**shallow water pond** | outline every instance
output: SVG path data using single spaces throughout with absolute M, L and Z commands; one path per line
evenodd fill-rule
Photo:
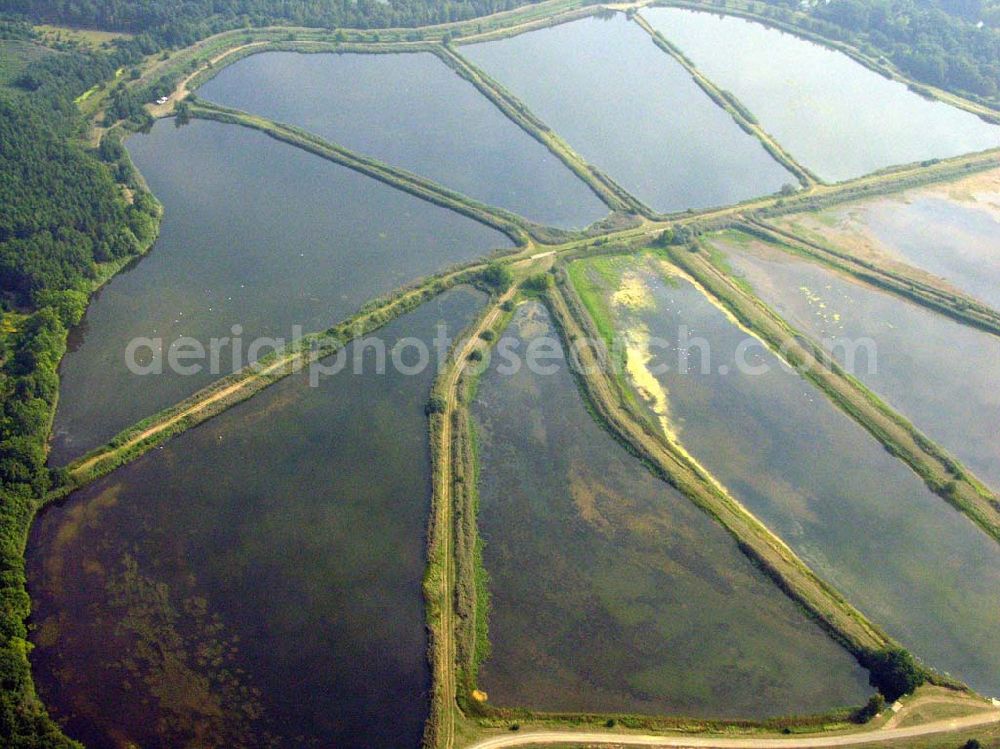
M 374 333 L 372 343 L 346 348 L 345 369 L 310 386 L 310 374 L 293 375 L 41 513 L 32 531 L 27 558 L 28 582 L 33 601 L 31 662 L 41 698 L 69 735 L 92 747 L 349 747 L 419 747 L 431 687 L 421 587 L 430 496 L 430 470 L 424 409 L 435 367 L 413 374 L 389 364 L 379 375 L 376 337 L 408 367 L 416 363 L 414 348 L 394 349 L 404 335 L 430 342 L 442 322 L 451 337 L 467 324 L 483 300 L 483 295 L 459 287 Z M 362 375 L 355 374 L 356 353 L 361 356 Z
M 369 299 L 450 265 L 511 244 L 502 233 L 250 130 L 200 120 L 179 129 L 169 121 L 160 121 L 148 136 L 134 136 L 127 141 L 132 158 L 165 208 L 160 237 L 149 255 L 112 280 L 93 300 L 82 323 L 71 335 L 70 350 L 60 366 L 61 391 L 49 460 L 58 466 L 105 442 L 123 428 L 178 401 L 217 378 L 212 369 L 224 375 L 245 364 L 252 343 L 261 336 L 291 339 L 298 325 L 306 334 L 347 318 Z M 180 363 L 202 365 L 199 373 L 177 374 L 166 358 L 181 336 L 194 338 L 208 351 L 214 338 L 219 340 L 218 368 L 208 359 Z M 151 338 L 163 355 L 163 374 L 134 375 L 125 361 L 129 343 Z M 150 346 L 137 347 L 134 360 L 143 365 L 150 363 Z
M 603 290 L 607 306 L 628 345 L 629 378 L 654 418 L 759 518 L 789 544 L 820 575 L 917 656 L 988 694 L 1000 693 L 1000 652 L 995 646 L 995 634 L 1000 623 L 1000 546 L 924 486 L 920 479 L 808 383 L 789 370 L 755 338 L 743 331 L 686 279 L 666 276 L 667 268 L 653 255 L 633 265 L 621 258 L 599 260 L 589 270 L 589 281 Z
M 716 241 L 737 273 L 746 279 L 758 294 L 794 326 L 821 341 L 845 364 L 851 350 L 855 375 L 995 489 L 1000 489 L 1000 391 L 996 385 L 1000 364 L 1000 338 L 956 322 L 887 293 L 853 281 L 823 267 L 756 242 Z
M 1000 309 L 1000 171 L 995 170 L 948 185 L 939 185 L 827 210 L 819 213 L 789 216 L 781 221 L 794 230 L 877 261 L 900 261 L 924 270 L 996 309 Z
M 523 358 L 528 346 L 560 350 L 544 307 L 532 302 L 519 308 L 479 386 L 473 410 L 479 446 L 480 527 L 491 594 L 489 623 L 492 654 L 481 670 L 480 685 L 494 704 L 548 710 L 627 712 L 724 717 L 757 717 L 820 711 L 828 707 L 862 703 L 868 691 L 865 672 L 740 553 L 731 537 L 686 498 L 655 477 L 591 418 L 562 356 L 545 361 L 535 372 L 525 364 L 512 374 L 503 350 Z
M 506 39 L 461 47 L 459 51 L 514 93 L 582 155 L 656 210 L 668 212 L 727 204 L 779 190 L 784 183 L 795 183 L 795 178 L 770 157 L 757 140 L 743 132 L 726 112 L 714 104 L 676 61 L 659 49 L 642 29 L 617 12 L 609 17 L 590 17 Z

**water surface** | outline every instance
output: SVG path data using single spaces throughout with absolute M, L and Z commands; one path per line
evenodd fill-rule
M 180 336 L 194 337 L 208 350 L 212 338 L 240 339 L 239 364 L 258 335 L 291 339 L 296 324 L 308 333 L 348 317 L 367 300 L 441 268 L 511 244 L 501 233 L 251 130 L 199 120 L 178 130 L 170 121 L 160 121 L 148 136 L 133 136 L 128 142 L 130 154 L 165 208 L 160 237 L 149 255 L 113 280 L 94 298 L 80 327 L 71 334 L 71 348 L 60 366 L 61 390 L 50 461 L 59 465 L 96 447 L 127 426 L 174 403 L 215 379 L 208 361 L 199 373 L 186 376 L 173 374 L 165 356 Z M 137 376 L 126 365 L 126 348 L 137 337 L 162 340 L 165 374 Z M 237 343 L 220 342 L 219 373 L 230 373 Z M 149 347 L 138 349 L 139 363 L 149 363 Z
M 510 120 L 485 97 L 430 53 L 390 54 L 300 54 L 289 52 L 258 54 L 235 63 L 199 89 L 200 97 L 302 127 L 327 139 L 431 179 L 485 203 L 505 207 L 534 221 L 566 228 L 581 228 L 603 217 L 609 211 L 595 194 L 543 146 Z
M 884 198 L 825 211 L 821 214 L 790 217 L 786 220 L 794 226 L 814 231 L 839 246 L 854 250 L 859 246 L 895 260 L 900 260 L 929 272 L 996 309 L 1000 309 L 1000 211 L 981 204 L 949 198 L 939 189 L 906 194 L 900 198 Z M 1000 192 L 991 194 L 994 200 L 1000 201 Z
M 974 115 L 939 102 L 928 100 L 909 90 L 904 84 L 886 79 L 839 52 L 745 19 L 673 8 L 649 8 L 641 11 L 650 24 L 676 45 L 717 85 L 734 93 L 790 153 L 826 181 L 841 181 L 891 165 L 951 156 L 1000 146 L 1000 127 L 988 124 Z
M 613 313 L 627 336 L 639 366 L 633 374 L 653 417 L 661 421 L 744 505 L 789 544 L 806 563 L 906 647 L 935 668 L 950 673 L 986 694 L 1000 694 L 1000 651 L 995 646 L 1000 617 L 1000 546 L 928 489 L 919 478 L 808 383 L 784 367 L 757 339 L 749 337 L 685 279 L 666 280 L 657 260 L 630 267 L 621 260 L 605 260 L 605 276 L 595 273 L 596 283 L 608 283 Z
M 820 711 L 828 707 L 862 703 L 868 691 L 864 671 L 741 554 L 730 536 L 682 495 L 651 474 L 590 417 L 561 355 L 554 372 L 534 373 L 526 366 L 511 375 L 500 358 L 482 378 L 473 408 L 479 443 L 480 524 L 492 600 L 489 622 L 492 654 L 480 673 L 480 685 L 494 704 L 547 710 L 616 711 L 725 717 L 757 717 Z M 534 304 L 521 306 L 497 351 L 512 347 L 519 354 L 554 334 L 544 308 Z
M 759 195 L 775 192 L 785 183 L 795 183 L 795 178 L 774 161 L 755 138 L 744 133 L 726 112 L 713 103 L 675 60 L 657 48 L 645 32 L 617 12 L 608 19 L 591 17 L 497 41 L 461 47 L 460 52 L 506 86 L 591 163 L 599 167 L 654 209 L 666 212 L 728 204 Z
M 36 685 L 48 709 L 70 735 L 91 747 L 343 747 L 399 749 L 419 747 L 430 685 L 421 590 L 431 482 L 424 407 L 435 368 L 408 377 L 391 367 L 376 375 L 377 352 L 371 345 L 363 349 L 364 375 L 353 374 L 355 346 L 351 346 L 345 370 L 310 387 L 306 372 L 286 379 L 43 512 L 32 531 L 27 560 L 29 588 L 33 598 L 32 661 Z M 442 321 L 451 335 L 467 323 L 483 299 L 480 294 L 459 288 L 390 324 L 379 333 L 388 350 L 404 335 L 430 340 Z M 413 349 L 401 353 L 405 364 L 415 363 Z
M 1000 373 L 1000 339 L 893 296 L 853 281 L 817 265 L 756 243 L 721 241 L 716 244 L 724 250 L 737 273 L 746 278 L 760 296 L 796 327 L 824 343 L 844 364 L 848 353 L 847 341 L 857 342 L 855 375 L 996 490 L 1000 490 L 1000 388 L 996 387 Z

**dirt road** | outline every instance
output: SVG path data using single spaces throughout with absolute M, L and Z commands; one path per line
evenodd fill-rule
M 650 747 L 675 747 L 709 749 L 814 749 L 875 744 L 881 745 L 898 740 L 968 729 L 1000 722 L 1000 710 L 989 710 L 981 713 L 959 718 L 938 721 L 916 726 L 868 731 L 848 734 L 804 737 L 742 738 L 691 736 L 661 736 L 607 733 L 592 733 L 565 731 L 521 732 L 484 739 L 472 745 L 467 749 L 501 749 L 505 747 L 576 743 Z

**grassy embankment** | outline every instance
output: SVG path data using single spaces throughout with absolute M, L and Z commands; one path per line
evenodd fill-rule
M 527 106 L 499 83 L 458 53 L 449 44 L 438 48 L 441 59 L 462 77 L 470 82 L 509 118 L 546 147 L 583 181 L 614 211 L 639 214 L 652 218 L 655 213 L 599 169 L 589 164 L 566 143 L 562 138 L 531 112 Z
M 218 51 L 216 45 L 206 52 L 216 52 L 211 64 L 202 61 L 200 68 L 183 80 L 184 93 L 194 90 L 225 67 L 251 55 L 269 51 L 293 51 L 303 53 L 343 53 L 388 54 L 423 52 L 435 54 L 458 75 L 472 84 L 511 120 L 546 147 L 594 191 L 597 196 L 615 213 L 654 216 L 653 212 L 597 168 L 589 164 L 511 93 L 456 52 L 445 37 L 445 43 L 421 40 L 413 41 L 383 40 L 367 35 L 354 40 L 354 34 L 339 41 L 334 34 L 324 38 L 305 38 L 290 34 L 283 40 L 242 37 L 240 45 Z M 597 7 L 586 7 L 570 13 L 540 18 L 530 25 L 534 29 L 594 13 Z M 523 28 L 517 26 L 513 28 L 500 28 L 496 34 L 522 33 Z
M 771 156 L 796 177 L 802 187 L 807 188 L 822 181 L 806 167 L 797 161 L 770 135 L 764 130 L 755 116 L 731 92 L 720 89 L 700 71 L 690 59 L 685 56 L 683 52 L 652 27 L 640 13 L 632 14 L 632 19 L 651 36 L 654 43 L 661 49 L 673 57 L 690 75 L 695 82 L 716 104 L 727 112 L 742 130 L 758 139 Z
M 472 448 L 466 426 L 466 363 L 483 344 L 482 331 L 493 330 L 506 313 L 515 288 L 510 288 L 495 297 L 471 326 L 469 337 L 455 346 L 447 366 L 437 376 L 427 404 L 432 462 L 432 509 L 429 522 L 427 564 L 423 583 L 433 681 L 430 712 L 425 731 L 424 746 L 452 749 L 458 735 L 475 735 L 459 707 L 459 684 L 468 683 L 468 666 L 474 661 L 476 630 L 483 631 L 485 612 L 477 608 L 476 602 L 483 591 L 482 565 L 477 562 L 480 549 L 474 523 L 474 482 L 470 483 L 465 473 Z
M 229 56 L 234 50 L 252 45 L 261 52 L 271 44 L 300 42 L 330 45 L 328 51 L 353 51 L 348 45 L 395 45 L 400 52 L 403 46 L 424 42 L 441 42 L 446 39 L 480 37 L 485 38 L 492 34 L 504 35 L 560 22 L 565 14 L 589 13 L 592 0 L 546 0 L 536 4 L 530 4 L 484 17 L 416 28 L 336 29 L 284 26 L 270 26 L 232 30 L 213 35 L 182 49 L 149 58 L 143 66 L 140 78 L 128 84 L 135 89 L 143 89 L 161 80 L 182 81 L 204 69 L 231 64 L 237 59 Z
M 961 157 L 942 165 L 912 165 L 892 170 L 828 189 L 824 186 L 808 195 L 788 200 L 773 197 L 749 201 L 740 206 L 732 206 L 683 216 L 680 220 L 693 225 L 704 225 L 710 222 L 730 220 L 742 211 L 754 208 L 782 212 L 802 206 L 809 200 L 820 199 L 827 204 L 853 199 L 859 196 L 899 190 L 919 182 L 947 179 L 946 169 L 962 170 L 970 161 L 969 157 Z M 338 41 L 335 33 L 310 29 L 301 32 L 316 37 L 317 45 L 331 43 L 344 52 L 354 43 L 359 51 L 383 51 L 383 40 L 414 44 L 422 38 L 443 38 L 444 34 L 468 32 L 484 37 L 494 33 L 501 35 L 517 33 L 531 27 L 560 22 L 567 19 L 558 15 L 566 9 L 579 8 L 580 2 L 554 2 L 531 6 L 523 12 L 516 11 L 477 21 L 434 27 L 437 31 L 421 30 L 348 32 L 347 37 L 354 42 Z M 148 70 L 144 75 L 157 76 L 159 71 L 173 69 L 194 72 L 212 58 L 230 49 L 258 40 L 270 42 L 279 34 L 285 41 L 300 32 L 283 28 L 249 30 L 219 35 L 173 56 Z M 649 236 L 666 227 L 666 223 L 611 233 L 602 238 L 570 241 L 557 248 L 560 253 L 599 249 L 615 241 L 635 241 L 645 235 Z M 441 690 L 435 669 L 435 693 Z M 447 662 L 449 658 L 435 655 L 437 662 Z M 360 45 L 374 45 L 371 50 L 361 49 Z M 453 724 L 451 734 L 454 741 L 455 731 Z M 442 536 L 436 530 L 431 536 Z M 989 157 L 978 157 L 980 162 Z M 268 383 L 261 381 L 261 388 Z
M 625 445 L 657 474 L 669 482 L 717 520 L 737 539 L 741 549 L 778 583 L 779 587 L 801 604 L 836 639 L 856 654 L 868 649 L 881 649 L 890 643 L 889 637 L 846 601 L 841 594 L 816 576 L 785 544 L 724 490 L 714 478 L 688 454 L 672 442 L 640 412 L 625 392 L 628 386 L 615 372 L 621 371 L 609 360 L 608 345 L 600 330 L 610 324 L 598 327 L 591 321 L 586 305 L 564 275 L 562 281 L 549 293 L 548 304 L 565 344 L 577 352 L 578 364 L 576 371 L 581 388 L 601 422 Z M 599 309 L 601 305 L 590 303 L 590 309 Z
M 270 353 L 259 361 L 213 383 L 180 402 L 129 427 L 103 446 L 74 461 L 64 469 L 64 483 L 47 497 L 46 501 L 57 499 L 133 460 L 178 434 L 249 398 L 276 381 L 301 370 L 311 362 L 332 354 L 353 339 L 370 333 L 455 285 L 473 280 L 482 268 L 481 264 L 439 274 L 367 305 L 354 316 L 325 330 L 307 335 L 285 349 Z
M 670 258 L 694 279 L 719 303 L 830 398 L 840 408 L 880 441 L 890 453 L 907 463 L 924 481 L 929 488 L 967 516 L 1000 543 L 1000 503 L 992 493 L 954 458 L 915 428 L 912 424 L 845 371 L 817 344 L 794 329 L 772 310 L 712 263 L 707 252 L 675 247 L 668 250 Z
M 475 368 L 441 374 L 432 396 L 431 434 L 435 467 L 435 516 L 438 529 L 452 523 L 452 568 L 442 557 L 440 534 L 433 544 L 425 587 L 430 627 L 438 646 L 431 651 L 440 660 L 441 625 L 445 596 L 441 583 L 448 571 L 453 573 L 451 627 L 454 645 L 448 653 L 454 660 L 454 671 L 446 690 L 436 690 L 428 746 L 451 746 L 442 736 L 441 720 L 448 720 L 470 738 L 515 725 L 528 727 L 590 729 L 614 727 L 618 730 L 704 732 L 832 731 L 850 726 L 851 710 L 846 709 L 813 715 L 742 721 L 713 720 L 616 713 L 546 713 L 518 707 L 495 707 L 476 698 L 477 670 L 489 650 L 486 621 L 489 604 L 488 578 L 482 564 L 481 547 L 476 524 L 478 497 L 476 484 L 478 460 L 474 430 L 469 409 L 480 372 Z M 833 635 L 856 653 L 883 648 L 891 641 L 805 567 L 780 540 L 739 507 L 737 527 L 743 529 L 748 520 L 755 530 L 748 542 L 736 535 L 742 549 L 753 549 L 759 540 L 768 550 L 759 556 L 748 552 L 796 600 L 818 600 L 826 603 L 806 607 L 807 612 L 821 621 Z M 696 502 L 717 517 L 731 515 L 736 504 L 700 468 L 680 470 L 675 455 L 664 455 L 660 441 L 651 444 L 652 430 L 638 443 L 628 427 L 647 430 L 650 425 L 635 412 L 620 414 L 621 388 L 615 386 L 610 407 L 607 397 L 592 398 L 591 388 L 607 387 L 581 377 L 581 389 L 593 414 L 633 454 L 637 456 L 660 477 L 677 486 L 696 486 Z M 463 352 L 459 364 L 467 360 L 471 349 L 485 349 L 499 340 L 514 308 L 495 305 Z M 560 291 L 550 290 L 541 294 L 564 336 L 564 347 L 579 336 Z M 440 514 L 446 505 L 451 517 Z M 702 491 L 713 496 L 703 502 Z M 442 664 L 435 660 L 435 674 Z
M 262 117 L 196 100 L 190 109 L 192 117 L 238 125 L 258 130 L 273 138 L 354 170 L 427 201 L 459 213 L 501 231 L 520 246 L 526 245 L 531 237 L 551 242 L 566 239 L 566 234 L 558 230 L 536 225 L 504 209 L 486 205 L 415 174 L 383 163 L 371 157 L 359 154 L 324 140 L 297 127 L 277 123 Z
M 676 7 L 744 18 L 784 31 L 842 53 L 867 68 L 887 79 L 902 83 L 915 92 L 927 98 L 943 102 L 977 115 L 986 122 L 1000 124 L 1000 112 L 986 102 L 974 100 L 931 85 L 916 82 L 901 72 L 883 57 L 867 54 L 853 45 L 843 41 L 826 37 L 814 30 L 815 20 L 800 11 L 782 8 L 784 19 L 760 12 L 761 4 L 748 0 L 725 0 L 721 5 L 712 0 L 654 0 L 652 6 Z M 763 5 L 767 9 L 776 9 L 772 6 Z
M 847 274 L 859 280 L 917 303 L 960 322 L 1000 336 L 1000 313 L 970 296 L 950 291 L 918 279 L 916 275 L 888 269 L 879 264 L 855 255 L 850 252 L 771 224 L 761 219 L 751 217 L 737 227 L 741 231 L 782 249 Z

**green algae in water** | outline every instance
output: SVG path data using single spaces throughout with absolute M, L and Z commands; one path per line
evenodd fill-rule
M 630 267 L 643 277 L 652 306 L 636 310 L 620 306 L 614 311 L 619 330 L 639 328 L 673 345 L 653 349 L 647 367 L 670 366 L 654 376 L 667 396 L 669 426 L 685 448 L 809 565 L 871 619 L 932 667 L 951 674 L 986 694 L 1000 692 L 1000 653 L 994 645 L 1000 607 L 1000 546 L 929 490 L 920 479 L 811 385 L 779 362 L 757 339 L 748 336 L 687 281 L 663 283 L 663 266 L 649 257 Z M 706 346 L 694 346 L 686 375 L 678 365 L 678 340 L 702 340 Z M 701 350 L 708 347 L 709 365 L 702 370 Z M 736 366 L 739 346 L 748 371 Z M 659 408 L 649 414 L 659 420 Z

